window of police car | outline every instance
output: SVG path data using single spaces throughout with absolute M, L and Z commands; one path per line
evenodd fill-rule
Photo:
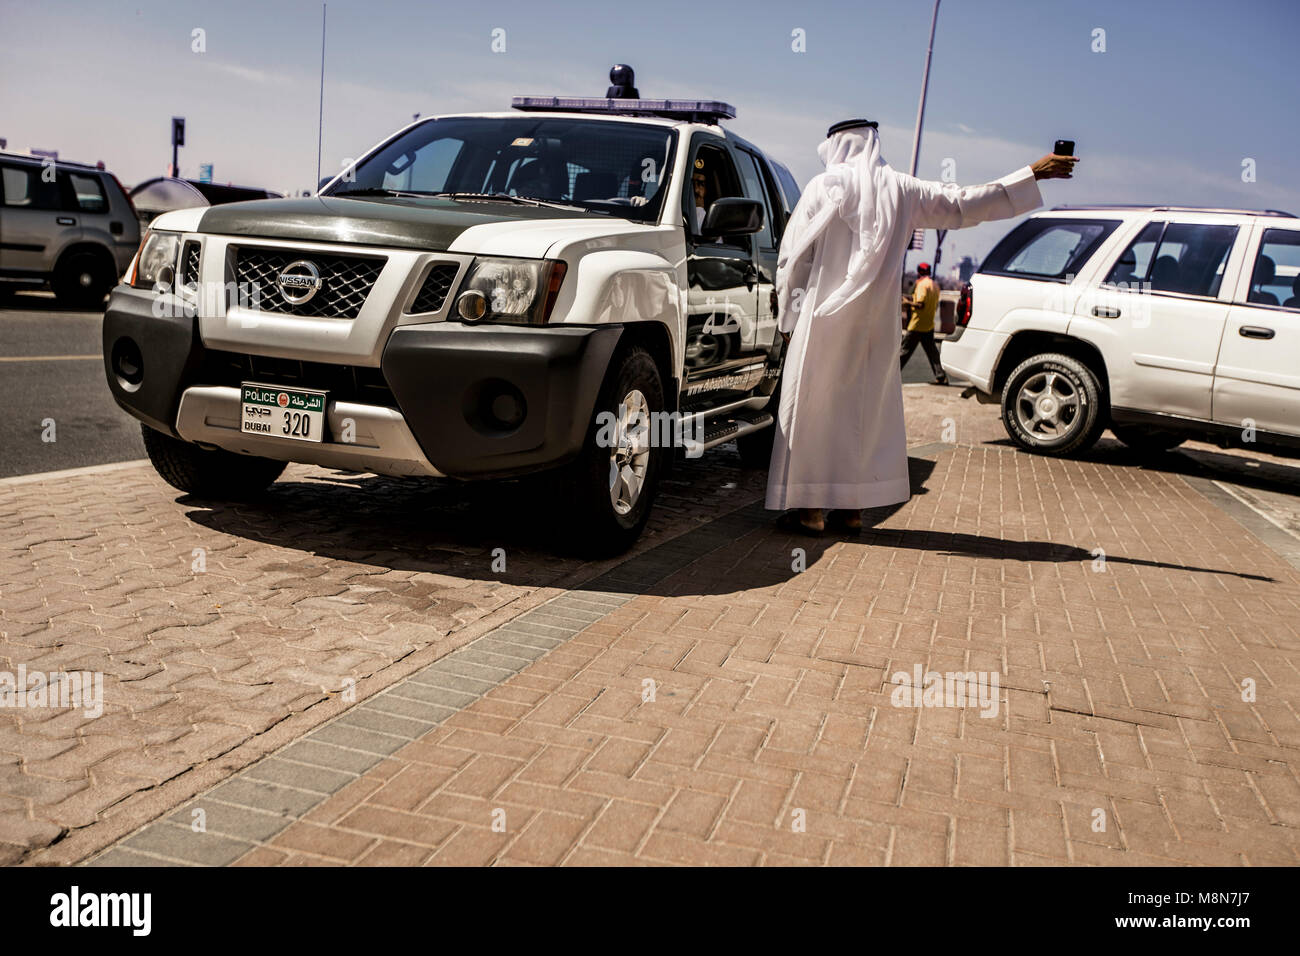
M 739 149 L 740 161 L 748 195 L 759 200 L 763 205 L 763 226 L 756 235 L 761 249 L 772 250 L 777 247 L 777 238 L 775 233 L 772 200 L 758 158 L 748 150 Z
M 1300 311 L 1300 230 L 1270 228 L 1264 230 L 1252 272 L 1248 296 L 1248 304 L 1275 306 L 1285 309 Z
M 718 144 L 705 142 L 698 145 L 690 165 L 692 187 L 683 191 L 683 208 L 690 211 L 687 217 L 693 236 L 700 236 L 699 225 L 704 217 L 695 213 L 696 205 L 695 183 L 702 179 L 704 183 L 703 207 L 704 216 L 716 198 L 744 197 L 736 169 L 728 150 Z M 753 244 L 748 236 L 702 239 L 697 241 L 722 245 L 734 246 L 749 252 Z
M 574 205 L 639 221 L 656 220 L 666 191 L 677 134 L 670 128 L 632 122 L 523 116 L 515 118 L 455 117 L 426 121 L 397 136 L 325 190 L 325 195 L 344 195 L 362 190 L 391 190 L 421 195 L 452 193 L 504 194 Z
M 1032 279 L 1064 282 L 1078 271 L 1102 243 L 1120 225 L 1120 220 L 1072 219 L 1042 217 L 1029 219 L 1011 231 L 992 251 L 981 268 L 980 272 Z
M 1237 226 L 1170 222 L 1150 222 L 1139 234 L 1118 259 L 1105 280 L 1106 285 L 1124 289 L 1143 289 L 1151 291 L 1212 298 L 1218 295 L 1227 261 L 1238 231 Z

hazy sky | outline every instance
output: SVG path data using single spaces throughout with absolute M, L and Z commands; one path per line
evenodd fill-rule
M 820 169 L 815 150 L 830 122 L 856 115 L 880 120 L 885 157 L 898 169 L 908 168 L 931 6 L 929 0 L 686 2 L 446 2 L 331 0 L 328 7 L 322 172 L 333 171 L 418 114 L 504 108 L 519 93 L 603 95 L 610 63 L 632 63 L 642 95 L 717 98 L 737 106 L 734 129 L 787 163 L 802 184 Z M 951 159 L 959 182 L 986 182 L 1040 156 L 1059 138 L 1074 138 L 1081 160 L 1076 181 L 1043 185 L 1047 204 L 1128 201 L 1300 209 L 1300 128 L 1295 115 L 1300 2 L 1293 0 L 944 0 L 940 11 L 919 175 L 937 179 Z M 188 118 L 180 172 L 196 178 L 200 162 L 213 162 L 216 180 L 294 191 L 312 187 L 316 178 L 321 4 L 310 0 L 121 3 L 0 0 L 0 133 L 12 148 L 56 148 L 64 158 L 106 162 L 127 185 L 166 172 L 172 114 Z M 1007 227 L 993 224 L 948 237 L 945 263 L 966 252 L 982 256 Z M 1256 182 L 1242 182 L 1242 162 L 1253 158 Z M 792 51 L 794 30 L 804 30 L 807 52 Z M 491 51 L 496 29 L 504 30 L 505 52 Z M 1096 29 L 1105 30 L 1105 52 L 1093 52 Z M 194 30 L 204 30 L 205 52 L 195 52 Z

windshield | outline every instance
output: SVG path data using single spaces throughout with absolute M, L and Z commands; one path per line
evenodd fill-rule
M 520 116 L 507 118 L 455 117 L 427 121 L 403 133 L 355 166 L 355 179 L 345 175 L 325 190 L 326 195 L 386 190 L 424 194 L 495 194 L 563 203 L 643 221 L 656 220 L 666 191 L 675 142 L 674 129 L 639 123 L 569 118 Z

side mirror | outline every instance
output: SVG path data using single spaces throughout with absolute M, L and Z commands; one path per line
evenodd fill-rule
M 763 226 L 763 207 L 760 201 L 739 197 L 728 197 L 715 200 L 709 207 L 700 231 L 703 236 L 709 238 L 721 238 L 748 235 L 758 232 Z

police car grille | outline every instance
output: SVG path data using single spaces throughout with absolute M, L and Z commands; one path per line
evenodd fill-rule
M 409 311 L 414 314 L 419 313 L 435 312 L 441 309 L 459 269 L 457 263 L 435 263 L 432 267 Z
M 378 257 L 323 255 L 302 251 L 282 251 L 248 247 L 237 249 L 235 255 L 235 272 L 241 298 L 262 311 L 290 314 L 308 317 L 332 317 L 355 318 L 373 287 L 386 260 Z M 285 299 L 278 284 L 279 275 L 288 265 L 301 260 L 311 261 L 319 270 L 323 286 L 310 300 L 301 304 L 294 304 Z
M 304 361 L 205 349 L 200 368 L 194 373 L 193 384 L 230 386 L 237 387 L 244 382 L 328 391 L 330 401 L 347 401 L 398 408 L 396 401 L 380 368 Z

